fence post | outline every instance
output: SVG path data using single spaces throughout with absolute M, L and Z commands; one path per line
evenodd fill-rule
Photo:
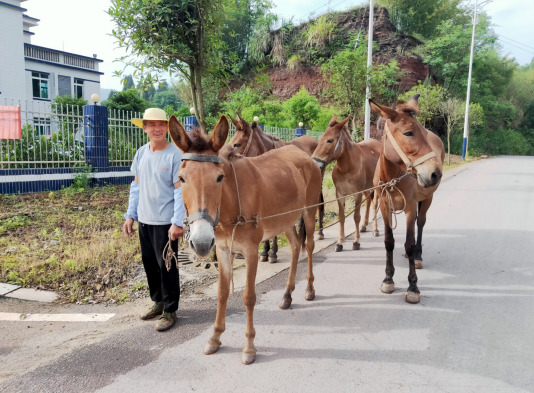
M 107 172 L 109 167 L 108 125 L 108 108 L 104 106 L 90 105 L 83 106 L 84 124 L 85 154 L 86 163 L 92 166 L 95 172 Z
M 296 128 L 295 131 L 295 138 L 296 138 L 306 135 L 306 129 L 304 128 Z

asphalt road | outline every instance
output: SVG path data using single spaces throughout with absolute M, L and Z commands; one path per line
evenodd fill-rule
M 312 302 L 304 301 L 305 269 L 301 262 L 292 308 L 286 311 L 277 309 L 288 273 L 284 272 L 257 286 L 260 300 L 255 309 L 257 360 L 252 366 L 241 365 L 240 357 L 245 338 L 245 315 L 239 293 L 230 299 L 226 331 L 221 338 L 223 345 L 217 354 L 206 356 L 201 352 L 212 331 L 215 301 L 206 301 L 181 305 L 178 327 L 162 334 L 154 332 L 152 324 L 135 326 L 94 344 L 89 344 L 22 376 L 12 378 L 0 385 L 0 391 L 101 392 L 179 392 L 190 391 L 213 392 L 483 392 L 534 392 L 534 262 L 534 157 L 499 157 L 472 164 L 441 184 L 429 213 L 423 241 L 424 270 L 418 270 L 421 304 L 411 305 L 403 302 L 407 287 L 408 263 L 404 256 L 404 218 L 399 216 L 398 229 L 394 231 L 397 243 L 394 255 L 396 291 L 388 296 L 379 290 L 384 275 L 385 253 L 382 236 L 373 239 L 369 233 L 363 234 L 360 251 L 325 252 L 317 256 L 315 268 L 316 299 Z M 344 250 L 350 250 L 352 239 L 348 239 Z

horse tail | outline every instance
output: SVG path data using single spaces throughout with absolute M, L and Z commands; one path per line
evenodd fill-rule
M 302 213 L 300 218 L 299 221 L 299 233 L 298 235 L 301 242 L 302 251 L 303 250 L 304 250 L 306 246 L 305 241 L 306 243 L 306 228 L 304 220 L 304 213 Z

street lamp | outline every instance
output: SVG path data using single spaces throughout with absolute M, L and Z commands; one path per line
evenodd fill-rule
M 94 105 L 98 105 L 97 104 L 100 100 L 100 98 L 98 94 L 93 94 L 91 97 L 91 99 L 94 103 Z
M 191 115 L 195 115 L 195 108 L 193 107 L 191 107 L 190 110 Z
M 259 118 L 260 117 L 256 116 L 253 118 L 254 122 L 259 122 Z
M 303 128 L 303 123 L 301 122 L 299 122 L 298 126 L 299 124 L 299 128 Z
M 472 22 L 473 26 L 472 31 L 472 38 L 470 54 L 468 81 L 466 104 L 465 118 L 464 125 L 463 144 L 462 153 L 462 161 L 465 161 L 465 156 L 467 152 L 468 131 L 469 117 L 470 91 L 471 87 L 472 69 L 474 47 L 475 33 L 477 21 L 477 12 L 484 6 L 493 1 L 491 0 L 487 0 L 479 4 L 478 5 L 478 0 L 475 0 L 474 13 L 473 12 Z

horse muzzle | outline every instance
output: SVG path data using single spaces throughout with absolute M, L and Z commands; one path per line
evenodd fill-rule
M 316 164 L 319 168 L 320 169 L 322 169 L 326 162 L 315 157 L 312 157 L 312 159 Z
M 438 184 L 442 177 L 442 173 L 440 169 L 436 168 L 433 172 L 429 173 L 418 173 L 417 176 L 417 180 L 419 185 L 424 188 L 428 188 L 436 186 Z
M 206 220 L 201 219 L 196 221 L 192 223 L 190 227 L 190 231 L 189 244 L 191 248 L 197 256 L 203 258 L 208 256 L 215 245 L 215 239 L 213 226 Z

